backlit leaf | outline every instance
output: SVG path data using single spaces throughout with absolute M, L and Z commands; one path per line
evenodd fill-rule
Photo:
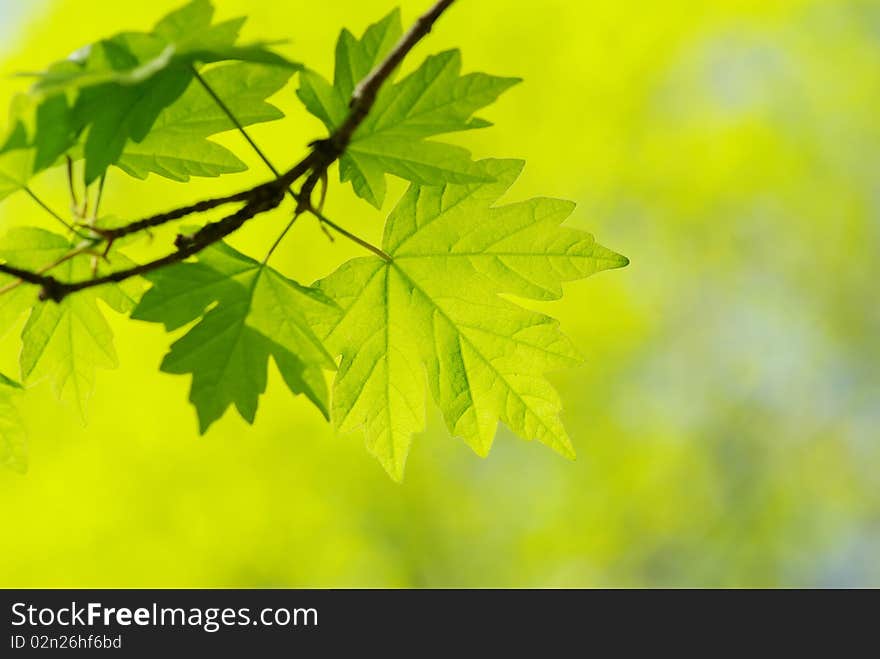
M 356 193 L 377 208 L 382 206 L 386 192 L 385 173 L 422 185 L 459 184 L 490 181 L 491 177 L 473 160 L 464 148 L 425 139 L 441 134 L 489 126 L 487 121 L 472 117 L 475 112 L 495 101 L 499 95 L 519 81 L 515 78 L 503 78 L 480 73 L 461 75 L 461 57 L 459 51 L 453 50 L 429 57 L 418 69 L 396 83 L 390 80 L 384 84 L 369 115 L 356 131 L 348 148 L 340 160 L 341 180 L 351 182 Z M 402 32 L 399 12 L 395 11 L 368 29 L 360 40 L 344 29 L 337 43 L 335 79 L 332 86 L 317 73 L 307 70 L 301 74 L 298 95 L 308 110 L 322 121 L 330 132 L 341 126 L 347 115 L 350 97 L 355 87 L 382 59 L 398 40 Z
M 82 139 L 86 184 L 97 180 L 109 166 L 117 163 L 129 141 L 140 144 L 145 140 L 163 110 L 180 98 L 193 80 L 193 67 L 201 63 L 237 60 L 277 66 L 293 71 L 301 67 L 268 49 L 266 44 L 237 45 L 244 18 L 212 24 L 213 6 L 209 0 L 195 0 L 160 21 L 151 33 L 127 32 L 91 44 L 39 74 L 30 94 L 33 106 L 32 118 L 20 122 L 28 134 L 27 146 L 36 148 L 35 170 L 39 171 L 50 166 Z M 227 169 L 232 166 L 229 158 L 200 144 L 208 165 Z M 6 145 L 3 150 L 12 150 L 12 146 Z
M 6 376 L 0 373 L 0 465 L 21 473 L 27 471 L 27 453 L 26 434 L 20 418 L 12 400 L 21 388 L 19 384 Z
M 187 181 L 191 176 L 210 177 L 246 170 L 246 165 L 226 148 L 206 138 L 235 128 L 228 117 L 197 81 L 193 81 L 183 96 L 162 111 L 147 136 L 139 142 L 129 140 L 117 165 L 129 174 L 142 179 L 152 172 L 177 181 Z M 292 73 L 290 69 L 263 66 L 245 63 L 235 63 L 217 66 L 202 74 L 206 81 L 225 103 L 243 126 L 275 120 L 283 117 L 283 112 L 264 100 L 285 86 Z
M 266 390 L 268 361 L 271 355 L 290 390 L 295 394 L 303 393 L 327 416 L 328 410 L 326 385 L 322 369 L 335 369 L 335 364 L 306 320 L 307 314 L 335 315 L 336 306 L 318 291 L 302 286 L 222 243 L 200 253 L 197 262 L 179 264 L 147 275 L 153 285 L 131 315 L 135 319 L 163 323 L 169 332 L 198 319 L 188 332 L 174 343 L 162 363 L 161 370 L 169 373 L 193 375 L 190 400 L 196 406 L 201 431 L 205 432 L 231 405 L 235 405 L 242 417 L 250 423 L 254 421 L 260 395 Z
M 75 404 L 84 420 L 88 402 L 94 390 L 96 368 L 116 368 L 118 362 L 113 343 L 112 331 L 97 303 L 99 299 L 117 312 L 126 313 L 132 309 L 142 290 L 142 285 L 136 278 L 119 285 L 104 285 L 69 296 L 60 303 L 39 302 L 35 286 L 17 285 L 13 278 L 3 275 L 0 284 L 6 290 L 0 297 L 0 331 L 4 331 L 27 311 L 28 317 L 21 336 L 22 344 L 20 359 L 22 379 L 27 382 L 49 379 L 59 399 Z M 0 244 L 0 258 L 16 267 L 40 270 L 55 262 L 74 248 L 65 237 L 41 229 L 22 227 L 9 230 Z M 51 270 L 52 274 L 62 281 L 86 279 L 91 276 L 91 257 L 86 254 L 64 262 Z M 111 267 L 122 269 L 132 264 L 122 253 L 114 252 L 111 264 L 100 263 L 99 274 Z
M 464 439 L 479 456 L 488 454 L 500 420 L 521 438 L 539 440 L 565 456 L 574 457 L 573 446 L 559 418 L 561 403 L 543 373 L 579 363 L 577 350 L 560 331 L 556 320 L 511 302 L 506 295 L 539 300 L 556 300 L 562 295 L 562 283 L 627 264 L 627 259 L 597 244 L 589 234 L 560 225 L 573 210 L 572 202 L 540 198 L 510 205 L 492 206 L 520 174 L 521 161 L 491 160 L 480 163 L 496 182 L 432 187 L 413 185 L 389 217 L 382 245 L 393 261 L 370 257 L 353 259 L 316 285 L 342 308 L 342 314 L 313 317 L 330 350 L 343 358 L 334 382 L 332 416 L 341 431 L 364 427 L 368 447 L 394 479 L 401 479 L 413 434 L 424 429 L 425 379 L 451 433 Z

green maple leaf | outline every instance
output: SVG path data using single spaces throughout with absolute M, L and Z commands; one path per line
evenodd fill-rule
M 470 157 L 469 152 L 462 148 L 426 139 L 435 135 L 489 126 L 487 121 L 472 117 L 475 112 L 495 101 L 500 94 L 518 82 L 518 78 L 503 78 L 480 73 L 461 75 L 461 57 L 459 51 L 453 50 L 430 57 L 414 72 L 398 82 L 386 81 L 371 112 L 355 133 L 340 162 L 340 176 L 343 181 L 351 181 L 355 192 L 377 208 L 381 207 L 386 193 L 385 173 L 389 173 L 420 185 L 435 185 L 488 181 L 489 177 Z M 331 133 L 343 123 L 348 113 L 348 103 L 355 86 L 376 66 L 399 39 L 402 32 L 399 10 L 395 10 L 380 22 L 368 28 L 360 41 L 344 29 L 337 43 L 335 77 L 333 86 L 317 73 L 306 69 L 301 74 L 298 95 L 310 112 L 321 120 Z
M 193 80 L 193 66 L 199 63 L 238 60 L 286 67 L 292 71 L 301 67 L 270 51 L 263 43 L 241 46 L 236 43 L 244 20 L 239 18 L 212 25 L 213 7 L 209 0 L 195 0 L 160 21 L 151 33 L 126 32 L 92 44 L 40 74 L 30 93 L 32 104 L 29 115 L 18 120 L 29 136 L 28 146 L 36 148 L 35 172 L 51 166 L 80 140 L 85 161 L 85 180 L 87 184 L 96 180 L 121 157 L 128 142 L 139 143 L 146 139 L 159 115 L 182 95 Z
M 222 243 L 200 252 L 197 262 L 179 264 L 147 275 L 153 286 L 144 296 L 132 315 L 134 319 L 163 323 L 169 332 L 195 320 L 200 321 L 172 345 L 161 366 L 161 371 L 177 374 L 193 374 L 190 401 L 196 406 L 201 431 L 205 432 L 233 404 L 248 423 L 254 422 L 260 395 L 266 390 L 268 361 L 271 355 L 290 390 L 295 394 L 303 393 L 327 416 L 327 388 L 322 369 L 335 369 L 335 363 L 307 322 L 307 313 L 333 316 L 336 306 L 318 291 L 302 286 Z
M 32 90 L 36 96 L 43 98 L 62 92 L 74 92 L 111 83 L 127 86 L 135 86 L 171 68 L 196 62 L 209 63 L 227 60 L 239 60 L 298 69 L 302 66 L 270 50 L 271 43 L 260 42 L 244 46 L 236 45 L 240 31 L 246 21 L 243 16 L 216 24 L 212 23 L 214 9 L 211 0 L 194 0 L 160 20 L 151 32 L 124 32 L 80 48 L 66 59 L 50 65 L 46 71 L 34 74 L 21 74 L 38 78 Z
M 21 385 L 0 373 L 0 464 L 20 473 L 24 473 L 27 468 L 27 455 L 26 434 L 20 418 L 12 401 L 13 396 L 21 389 Z
M 162 111 L 146 138 L 139 142 L 129 140 L 117 165 L 130 175 L 143 179 L 151 172 L 181 182 L 188 181 L 191 176 L 214 177 L 227 173 L 246 171 L 246 165 L 227 149 L 205 138 L 236 128 L 225 114 L 198 82 L 193 81 L 183 96 Z M 286 84 L 293 72 L 289 69 L 242 63 L 233 63 L 212 68 L 203 74 L 204 79 L 225 103 L 243 126 L 275 120 L 285 116 L 278 108 L 264 100 L 278 91 Z
M 35 288 L 27 285 L 15 286 L 14 278 L 3 276 L 0 280 L 0 288 L 5 289 L 0 297 L 0 330 L 6 331 L 23 313 L 30 312 L 21 336 L 22 344 L 20 363 L 23 381 L 33 382 L 44 378 L 50 380 L 59 399 L 74 403 L 85 421 L 87 403 L 94 391 L 96 368 L 115 368 L 118 364 L 113 342 L 113 334 L 97 302 L 101 301 L 120 313 L 126 313 L 133 308 L 143 289 L 143 284 L 135 278 L 122 284 L 101 286 L 65 298 L 60 304 L 39 302 Z M 9 230 L 0 244 L 0 258 L 13 266 L 34 270 L 42 269 L 70 252 L 74 246 L 63 236 L 32 227 L 20 227 Z M 85 279 L 91 276 L 90 256 L 84 255 L 65 262 L 52 270 L 53 275 L 64 281 Z M 131 261 L 117 252 L 112 255 L 113 268 L 130 267 Z M 100 268 L 110 268 L 105 263 Z
M 316 285 L 342 308 L 342 315 L 315 316 L 312 320 L 333 353 L 343 355 L 333 388 L 332 417 L 341 431 L 364 427 L 368 447 L 394 479 L 401 479 L 412 436 L 424 427 L 425 372 L 433 396 L 452 434 L 463 438 L 481 457 L 489 452 L 499 420 L 525 439 L 537 439 L 570 458 L 575 452 L 559 417 L 561 406 L 557 395 L 542 374 L 578 363 L 578 353 L 551 317 L 517 306 L 502 294 L 538 300 L 557 300 L 562 294 L 561 283 L 627 264 L 627 259 L 597 244 L 589 234 L 559 225 L 574 210 L 571 202 L 541 198 L 504 206 L 491 206 L 516 180 L 524 164 L 518 160 L 488 160 L 481 163 L 496 182 L 427 187 L 413 184 L 387 220 L 382 248 L 394 259 L 390 263 L 375 257 L 353 259 Z

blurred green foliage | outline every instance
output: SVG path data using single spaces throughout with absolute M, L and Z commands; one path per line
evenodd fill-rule
M 413 446 L 405 482 L 394 485 L 360 445 L 360 436 L 337 437 L 307 401 L 291 398 L 276 371 L 253 429 L 230 413 L 200 440 L 194 413 L 186 401 L 187 379 L 157 371 L 170 340 L 160 328 L 114 317 L 121 369 L 100 373 L 87 427 L 74 409 L 57 404 L 47 382 L 16 398 L 30 435 L 30 474 L 0 473 L 0 584 L 9 586 L 440 586 L 880 585 L 880 393 L 876 267 L 880 253 L 880 7 L 871 1 L 590 2 L 553 0 L 533 6 L 495 1 L 457 3 L 408 64 L 410 70 L 428 53 L 461 46 L 465 69 L 525 78 L 485 114 L 497 127 L 454 138 L 480 156 L 525 157 L 529 164 L 509 200 L 540 194 L 573 199 L 580 204 L 570 222 L 632 258 L 629 269 L 568 286 L 563 302 L 546 305 L 587 357 L 586 366 L 552 375 L 579 458 L 575 464 L 502 431 L 488 461 L 447 437 L 437 416 Z M 5 26 L 4 71 L 31 70 L 105 34 L 149 24 L 175 2 L 114 4 L 90 0 L 40 2 Z M 222 14 L 248 13 L 249 38 L 291 38 L 284 53 L 329 76 L 336 33 L 344 25 L 358 31 L 390 8 L 379 0 L 324 3 L 219 0 Z M 230 133 L 222 141 L 249 160 L 251 172 L 184 185 L 152 179 L 143 185 L 117 173 L 111 177 L 106 204 L 115 214 L 136 216 L 265 178 L 259 164 Z M 300 281 L 312 282 L 358 249 L 326 240 L 314 223 L 301 222 L 279 251 L 275 265 Z M 298 105 L 291 85 L 272 98 L 290 117 L 252 131 L 278 163 L 294 162 L 324 129 Z M 334 182 L 327 214 L 377 239 L 383 218 Z M 248 228 L 233 242 L 244 251 L 264 249 L 288 218 L 280 211 Z M 27 199 L 14 197 L 0 207 L 3 226 L 42 221 Z M 52 171 L 35 185 L 60 208 L 66 203 L 64 180 Z M 2 339 L 0 371 L 15 374 L 17 335 Z M 0 97 L 9 98 L 24 82 L 3 78 Z M 427 2 L 401 2 L 408 22 Z M 395 181 L 389 200 L 404 189 Z

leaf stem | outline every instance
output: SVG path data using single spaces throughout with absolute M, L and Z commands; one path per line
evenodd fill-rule
M 99 211 L 103 196 L 103 195 L 107 173 L 105 171 L 98 180 L 97 194 L 89 220 L 89 224 L 93 226 L 98 218 Z
M 391 256 L 380 248 L 350 232 L 341 226 L 332 221 L 323 215 L 321 211 L 309 206 L 305 210 L 317 218 L 324 224 L 330 227 L 343 236 L 370 251 L 380 258 L 389 263 L 394 260 Z
M 78 199 L 75 187 L 74 176 L 74 164 L 72 159 L 70 156 L 66 156 L 66 167 L 68 184 L 71 201 L 71 210 L 76 211 L 79 206 Z
M 191 64 L 190 67 L 195 78 L 216 104 L 220 108 L 233 124 L 238 131 L 244 138 L 276 178 L 280 177 L 280 172 L 273 164 L 268 157 L 252 138 L 243 125 L 222 99 L 200 74 L 196 66 Z M 293 198 L 293 193 L 288 187 L 288 192 Z
M 231 122 L 253 150 L 276 178 L 280 178 L 280 173 L 265 153 L 250 135 L 244 126 L 220 96 L 209 84 L 199 72 L 195 65 L 191 63 L 190 68 L 196 80 Z M 297 220 L 298 215 L 294 215 L 270 248 L 261 265 L 265 266 L 269 259 Z M 289 185 L 285 191 L 296 202 L 297 197 Z
M 316 209 L 309 207 L 304 210 L 314 216 L 321 222 L 322 226 L 326 225 L 332 228 L 343 236 L 370 251 L 380 258 L 389 263 L 393 261 L 392 257 L 380 248 L 357 236 L 329 219 Z M 262 262 L 263 267 L 267 264 L 270 258 L 294 224 L 298 218 L 296 214 L 288 223 L 276 239 L 268 251 Z
M 88 220 L 89 227 L 93 229 L 97 221 L 103 194 L 107 174 L 106 169 L 99 179 L 95 202 Z M 91 274 L 93 278 L 97 277 L 99 261 L 99 257 L 96 253 L 91 259 L 90 266 Z M 102 257 L 106 260 L 113 243 L 108 241 Z
M 201 75 L 195 66 L 191 64 L 191 69 L 195 78 L 232 123 L 268 168 L 278 179 L 281 175 L 278 170 L 259 146 L 249 134 L 243 125 L 223 100 Z M 390 257 L 377 247 L 347 230 L 325 218 L 322 214 L 309 206 L 304 209 L 317 218 L 323 225 L 329 226 L 347 238 L 378 255 L 384 259 L 390 261 Z M 263 262 L 265 264 L 295 223 L 299 216 L 298 212 L 285 227 L 271 247 Z M 288 186 L 285 191 L 300 206 L 302 205 L 301 198 Z
M 23 189 L 31 198 L 36 203 L 59 223 L 75 235 L 83 239 L 90 239 L 90 237 L 81 233 L 72 225 L 65 220 L 62 216 L 52 209 L 39 197 L 28 186 L 24 186 Z
M 298 215 L 294 215 L 274 241 L 261 263 L 261 267 L 265 267 L 273 254 L 291 229 L 298 218 Z

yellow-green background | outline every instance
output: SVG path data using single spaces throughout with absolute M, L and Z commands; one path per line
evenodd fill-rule
M 880 585 L 880 433 L 877 266 L 880 249 L 880 6 L 875 2 L 620 0 L 523 2 L 460 0 L 408 62 L 448 47 L 462 47 L 466 68 L 526 79 L 484 114 L 496 127 L 455 138 L 478 155 L 526 157 L 529 166 L 509 198 L 541 194 L 571 198 L 580 204 L 571 222 L 632 259 L 632 266 L 568 286 L 563 302 L 547 306 L 587 356 L 584 367 L 553 375 L 580 459 L 574 464 L 502 430 L 490 458 L 483 461 L 447 434 L 433 411 L 428 432 L 415 440 L 404 484 L 393 484 L 366 452 L 359 436 L 337 436 L 306 401 L 291 397 L 274 371 L 253 428 L 231 412 L 202 439 L 187 399 L 188 379 L 157 372 L 170 339 L 159 327 L 113 317 L 121 368 L 101 372 L 85 428 L 72 408 L 56 404 L 47 383 L 37 384 L 19 400 L 32 445 L 29 474 L 0 473 L 0 586 L 317 586 Z M 148 27 L 175 2 L 42 1 L 1 1 L 2 71 L 32 70 L 108 33 Z M 384 0 L 218 1 L 223 17 L 248 12 L 250 37 L 291 39 L 284 51 L 329 76 L 335 37 L 343 24 L 358 32 L 393 6 Z M 246 174 L 182 186 L 153 178 L 145 185 L 113 173 L 105 209 L 131 218 L 264 178 L 264 172 L 232 133 L 222 139 L 255 166 Z M 292 276 L 310 282 L 358 250 L 340 241 L 330 245 L 311 222 L 302 221 L 272 262 Z M 298 106 L 292 85 L 276 96 L 288 119 L 253 131 L 275 161 L 291 164 L 322 129 Z M 382 217 L 333 181 L 326 212 L 336 220 L 378 240 Z M 281 212 L 248 225 L 234 244 L 260 255 L 287 218 Z M 46 222 L 24 197 L 3 204 L 1 223 Z M 52 172 L 33 186 L 58 207 L 66 205 L 63 182 Z M 3 338 L 1 370 L 14 371 L 17 331 Z M 25 83 L 3 77 L 0 98 L 7 99 Z M 428 1 L 401 2 L 408 23 Z

